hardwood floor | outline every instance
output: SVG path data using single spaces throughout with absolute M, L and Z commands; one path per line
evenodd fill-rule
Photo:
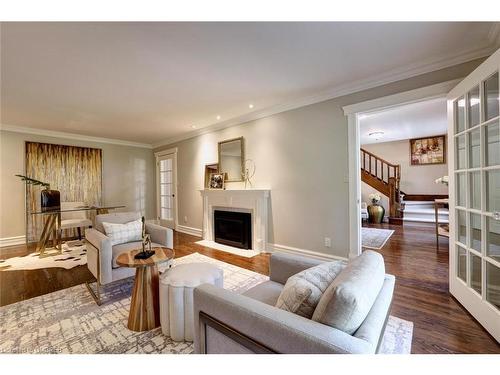
M 396 275 L 396 286 L 391 315 L 414 322 L 412 353 L 500 353 L 500 346 L 480 325 L 448 292 L 448 262 L 447 239 L 441 238 L 440 252 L 436 252 L 434 228 L 430 226 L 394 226 L 387 224 L 382 224 L 375 227 L 394 229 L 395 232 L 380 252 L 384 256 L 387 272 Z M 87 280 L 92 280 L 92 276 L 84 265 L 69 270 L 59 269 L 49 269 L 30 271 L 0 271 L 0 305 L 4 305 L 82 283 Z M 249 259 L 194 244 L 199 238 L 176 232 L 174 238 L 174 247 L 177 258 L 197 252 L 219 260 L 264 274 L 268 274 L 270 254 L 263 254 Z M 29 253 L 25 246 L 0 250 L 0 259 Z

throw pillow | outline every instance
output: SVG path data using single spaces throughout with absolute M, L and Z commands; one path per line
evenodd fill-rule
M 133 221 L 123 224 L 103 222 L 102 224 L 104 228 L 106 234 L 110 239 L 111 245 L 121 244 L 129 242 L 138 241 L 142 241 L 142 223 L 141 218 L 137 220 Z
M 385 278 L 385 269 L 383 257 L 379 253 L 370 250 L 362 252 L 362 254 L 348 263 L 348 264 L 331 284 L 322 296 L 311 319 L 330 326 L 352 335 L 360 326 L 366 318 L 372 307 L 383 285 Z
M 345 266 L 345 263 L 341 261 L 334 261 L 321 264 L 317 266 L 310 268 L 290 277 L 287 281 L 276 303 L 276 307 L 302 316 L 310 319 L 323 293 Z

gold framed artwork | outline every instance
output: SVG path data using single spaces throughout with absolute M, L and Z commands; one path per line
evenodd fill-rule
M 211 174 L 210 175 L 210 180 L 209 189 L 214 190 L 223 190 L 224 188 L 224 174 L 218 173 L 213 173 Z
M 446 142 L 445 135 L 438 136 L 410 139 L 410 165 L 414 166 L 417 165 L 425 165 L 442 164 L 446 163 Z
M 219 168 L 218 163 L 213 163 L 211 164 L 207 164 L 205 165 L 204 178 L 204 188 L 206 189 L 210 188 L 210 175 L 214 173 L 218 173 L 219 172 Z

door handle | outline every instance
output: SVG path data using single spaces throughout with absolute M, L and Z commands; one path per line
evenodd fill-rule
M 493 216 L 494 220 L 498 220 L 496 221 L 500 220 L 500 213 L 499 211 L 495 211 L 494 213 L 493 211 Z

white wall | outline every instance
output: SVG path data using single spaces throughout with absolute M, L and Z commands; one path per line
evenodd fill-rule
M 178 146 L 178 224 L 200 230 L 202 226 L 202 202 L 199 190 L 203 187 L 204 164 L 217 162 L 217 142 L 241 136 L 245 137 L 246 157 L 255 160 L 256 172 L 253 182 L 255 188 L 271 188 L 270 226 L 269 241 L 274 244 L 339 256 L 347 257 L 349 253 L 348 201 L 349 197 L 348 175 L 347 120 L 343 113 L 343 106 L 455 79 L 465 76 L 484 60 L 478 60 L 357 93 L 274 115 L 222 130 L 207 133 L 179 142 L 159 147 L 155 151 Z M 324 237 L 332 238 L 332 247 L 327 249 L 324 245 Z M 241 188 L 242 183 L 228 183 L 227 189 Z
M 25 194 L 24 185 L 15 174 L 23 174 L 25 170 L 25 151 L 24 142 L 28 141 L 70 145 L 76 146 L 101 148 L 103 157 L 103 204 L 110 205 L 127 205 L 124 210 L 139 211 L 147 217 L 152 218 L 156 216 L 155 178 L 155 159 L 151 149 L 76 140 L 10 132 L 1 130 L 0 135 L 0 213 L 0 239 L 21 236 L 25 236 Z
M 256 166 L 256 172 L 252 181 L 255 188 L 271 188 L 270 227 L 270 243 L 323 252 L 328 254 L 345 256 L 348 246 L 347 200 L 343 199 L 348 193 L 347 174 L 347 143 L 340 140 L 347 138 L 347 128 L 343 121 L 344 117 L 340 107 L 324 102 L 200 136 L 171 146 L 178 147 L 178 190 L 179 224 L 198 229 L 202 229 L 202 202 L 199 190 L 203 188 L 204 165 L 217 161 L 217 142 L 241 136 L 245 138 L 246 158 L 252 159 Z M 242 188 L 244 183 L 226 183 L 226 189 Z M 324 237 L 330 237 L 332 241 L 332 249 L 324 248 Z M 324 140 L 325 144 L 332 147 L 317 147 L 318 139 Z

